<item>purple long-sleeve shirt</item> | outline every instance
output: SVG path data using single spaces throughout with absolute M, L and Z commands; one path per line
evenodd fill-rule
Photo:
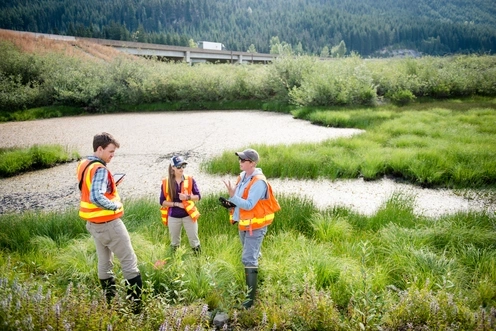
M 183 208 L 177 207 L 170 207 L 169 212 L 169 216 L 177 218 L 182 218 L 188 216 L 188 213 Z M 174 197 L 172 197 L 172 201 L 175 202 L 182 202 L 179 198 L 179 194 L 181 191 L 182 186 L 184 181 L 184 177 L 180 184 L 178 184 L 176 180 L 174 182 L 176 186 L 176 193 Z M 192 178 L 192 195 L 197 195 L 201 200 L 201 195 L 196 182 L 194 178 Z M 162 205 L 165 200 L 165 199 L 163 184 L 161 186 L 160 201 L 160 205 Z

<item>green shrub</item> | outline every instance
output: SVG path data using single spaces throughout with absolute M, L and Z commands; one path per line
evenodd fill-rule
M 391 102 L 400 106 L 403 106 L 408 104 L 414 101 L 416 97 L 415 96 L 411 91 L 407 90 L 402 90 L 398 91 L 385 93 L 387 94 L 385 96 L 391 100 Z
M 355 105 L 371 105 L 375 104 L 377 95 L 370 72 L 360 59 L 354 57 L 338 61 L 326 61 L 321 63 L 317 63 L 309 70 L 305 71 L 302 75 L 302 80 L 301 84 L 292 86 L 289 90 L 289 98 L 292 103 L 303 106 L 308 106 Z

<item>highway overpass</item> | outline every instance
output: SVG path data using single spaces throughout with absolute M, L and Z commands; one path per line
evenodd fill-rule
M 82 38 L 76 37 L 76 40 L 83 40 L 113 47 L 118 50 L 130 54 L 141 56 L 163 58 L 176 61 L 184 61 L 188 63 L 210 62 L 231 63 L 261 63 L 265 64 L 270 62 L 277 56 L 273 54 L 252 53 L 224 50 L 213 50 L 156 44 L 110 40 L 90 38 Z
M 51 34 L 36 33 L 10 30 L 4 30 L 14 33 L 31 35 L 37 38 L 44 38 L 67 41 L 75 41 L 80 40 L 107 46 L 112 47 L 122 52 L 138 56 L 153 57 L 175 61 L 183 61 L 191 64 L 204 62 L 219 63 L 228 63 L 237 64 L 256 63 L 265 64 L 271 62 L 277 55 L 273 54 L 253 53 L 224 50 L 213 50 L 156 44 L 113 40 L 67 36 Z

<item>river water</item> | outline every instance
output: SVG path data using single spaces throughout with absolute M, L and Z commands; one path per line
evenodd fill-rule
M 235 180 L 235 176 L 212 176 L 201 171 L 199 166 L 202 161 L 226 151 L 240 151 L 255 144 L 289 144 L 301 142 L 316 142 L 363 133 L 361 130 L 328 128 L 314 125 L 286 114 L 258 111 L 183 111 L 179 112 L 164 112 L 79 116 L 20 122 L 0 123 L 0 147 L 24 147 L 36 144 L 60 144 L 78 152 L 83 156 L 92 154 L 92 139 L 95 134 L 104 131 L 111 133 L 122 144 L 109 166 L 111 172 L 126 172 L 126 178 L 119 188 L 122 199 L 149 197 L 159 199 L 161 177 L 166 175 L 170 157 L 176 153 L 186 157 L 188 164 L 185 173 L 193 175 L 197 181 L 202 194 L 226 194 L 222 179 Z M 358 179 L 332 181 L 321 179 L 315 181 L 280 179 L 270 179 L 275 193 L 293 194 L 313 200 L 316 206 L 322 209 L 337 205 L 348 207 L 358 212 L 369 215 L 374 214 L 393 193 L 405 194 L 414 199 L 416 213 L 432 217 L 469 210 L 496 209 L 493 201 L 487 201 L 481 198 L 469 199 L 446 189 L 425 189 L 384 178 L 376 181 L 368 182 Z M 49 169 L 23 174 L 12 178 L 0 179 L 0 214 L 33 210 L 51 211 L 78 207 L 79 194 L 75 177 L 76 161 Z M 238 162 L 234 153 L 232 162 Z M 259 164 L 263 170 L 263 160 Z

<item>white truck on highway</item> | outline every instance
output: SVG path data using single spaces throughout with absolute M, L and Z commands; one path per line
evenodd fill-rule
M 225 44 L 214 42 L 205 41 L 201 41 L 199 42 L 198 43 L 198 47 L 202 49 L 215 50 L 224 50 L 226 49 L 224 45 Z

